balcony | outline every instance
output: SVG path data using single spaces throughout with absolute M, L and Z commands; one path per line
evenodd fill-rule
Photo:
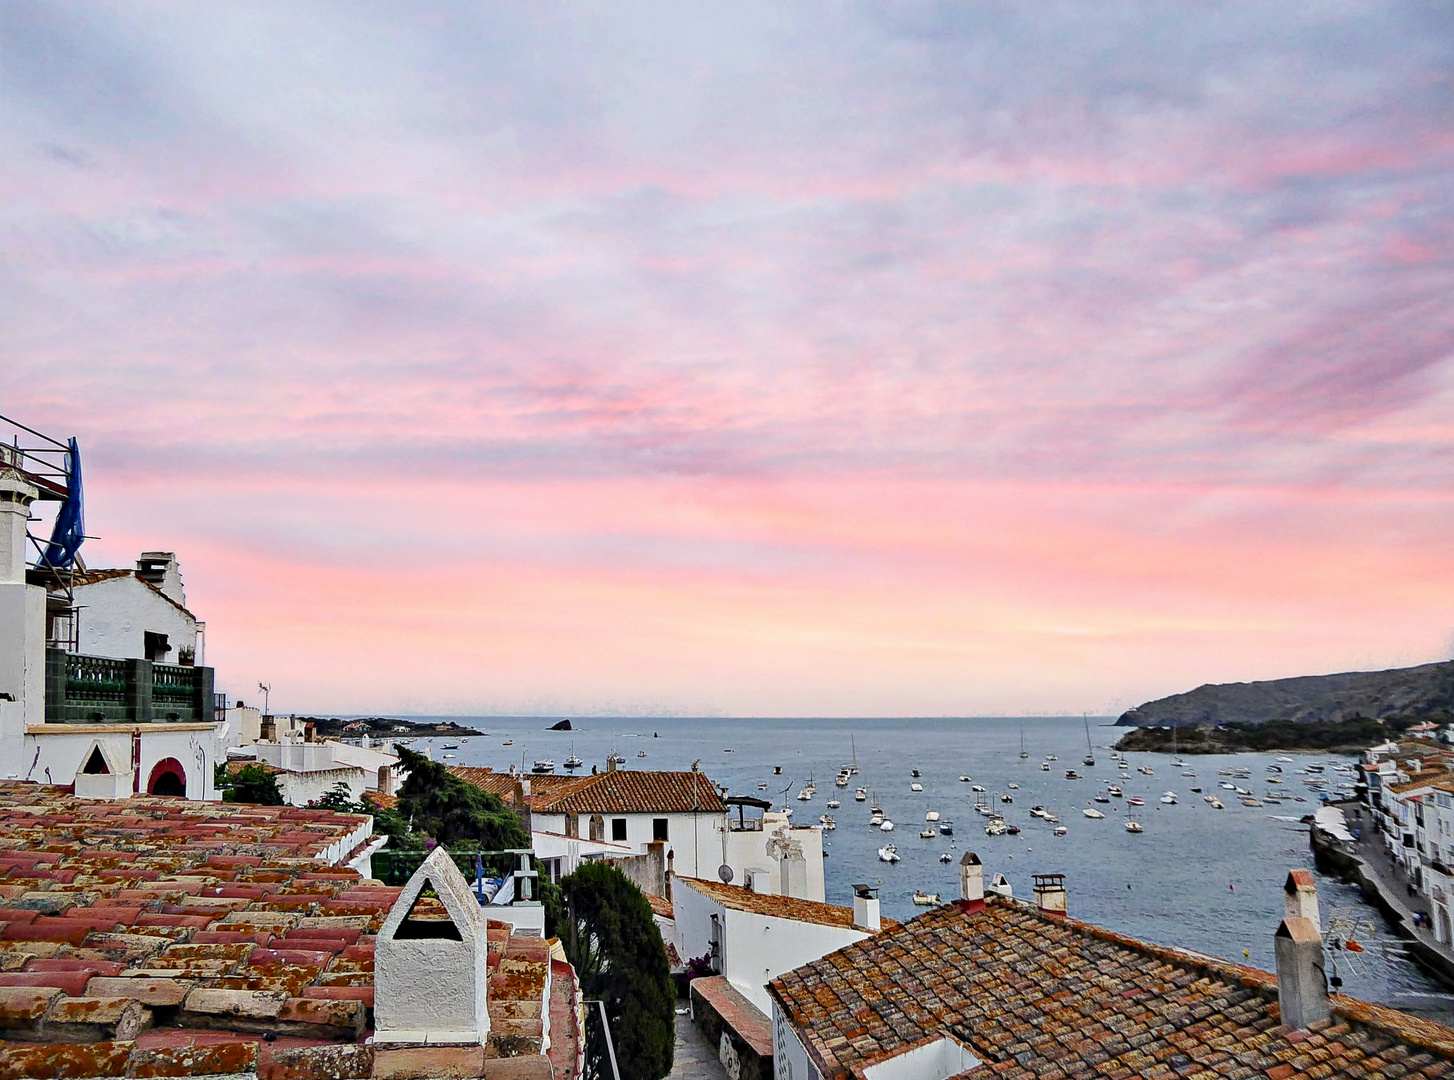
M 141 660 L 94 657 L 48 648 L 46 655 L 46 686 L 45 719 L 47 723 L 198 723 L 214 721 L 213 668 L 180 666 Z

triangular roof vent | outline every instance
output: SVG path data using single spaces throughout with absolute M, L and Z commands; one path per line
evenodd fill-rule
M 375 942 L 375 1040 L 380 1043 L 483 1045 L 488 1035 L 487 988 L 488 980 L 486 919 L 477 899 L 446 849 L 438 846 L 414 873 L 383 923 Z

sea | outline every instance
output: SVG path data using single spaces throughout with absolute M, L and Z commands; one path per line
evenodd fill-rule
M 794 824 L 815 824 L 827 813 L 837 826 L 824 834 L 826 899 L 851 906 L 854 882 L 877 885 L 884 914 L 903 921 L 923 911 L 911 901 L 916 889 L 952 900 L 958 893 L 958 858 L 967 850 L 980 855 L 987 879 L 1004 873 L 1018 897 L 1030 898 L 1033 874 L 1064 874 L 1070 915 L 1134 937 L 1273 970 L 1273 935 L 1282 917 L 1283 884 L 1291 868 L 1313 868 L 1307 826 L 1299 821 L 1318 806 L 1319 795 L 1303 784 L 1307 764 L 1322 764 L 1331 791 L 1342 779 L 1331 766 L 1353 760 L 1323 753 L 1253 753 L 1185 757 L 1186 768 L 1174 767 L 1171 754 L 1129 753 L 1129 779 L 1111 761 L 1108 750 L 1127 729 L 1084 717 L 868 719 L 802 718 L 571 718 L 571 732 L 547 730 L 559 717 L 412 717 L 416 721 L 450 720 L 487 734 L 474 739 L 416 739 L 412 746 L 450 764 L 529 770 L 536 759 L 553 759 L 558 773 L 572 752 L 601 770 L 613 750 L 627 758 L 623 768 L 678 770 L 698 765 L 717 785 L 792 808 Z M 1332 943 L 1357 942 L 1361 949 L 1329 948 L 1330 973 L 1343 979 L 1343 993 L 1448 1020 L 1454 1016 L 1454 999 L 1407 958 L 1400 941 L 1354 887 L 1316 872 L 1324 936 Z M 1248 807 L 1217 784 L 1226 781 L 1248 788 L 1259 798 L 1281 789 L 1307 800 Z M 1017 835 L 987 836 L 975 802 L 983 800 L 1022 831 Z M 920 837 L 930 810 L 954 824 L 953 836 Z M 868 824 L 872 801 L 896 824 L 890 835 Z M 846 789 L 833 784 L 840 766 L 856 761 L 859 771 Z M 1055 813 L 1067 835 L 1028 812 L 1038 804 Z M 891 839 L 901 858 L 896 864 L 881 862 L 877 851 Z M 1109 784 L 1118 784 L 1126 797 L 1093 803 Z M 1123 828 L 1129 812 L 1144 825 L 1139 835 Z M 808 802 L 795 796 L 812 779 L 818 791 Z M 1272 765 L 1281 766 L 1281 786 L 1266 783 Z M 1250 770 L 1250 780 L 1217 775 L 1235 769 Z M 1088 805 L 1107 815 L 1099 821 L 1083 816 Z M 1216 810 L 1203 799 L 1218 794 L 1226 809 Z M 857 786 L 868 788 L 869 801 L 853 801 Z M 1126 800 L 1139 794 L 1146 806 L 1131 809 Z M 1178 795 L 1175 805 L 1159 801 L 1168 790 Z M 1097 765 L 1083 765 L 1089 747 Z M 1085 778 L 1066 779 L 1069 768 Z

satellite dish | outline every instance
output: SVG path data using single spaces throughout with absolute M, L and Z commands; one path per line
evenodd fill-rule
M 718 868 L 718 875 L 724 884 L 730 884 L 734 877 L 734 871 L 730 866 L 724 863 Z

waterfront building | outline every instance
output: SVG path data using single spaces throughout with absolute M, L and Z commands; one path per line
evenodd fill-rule
M 0 457 L 0 641 L 0 777 L 71 786 L 77 782 L 90 798 L 121 798 L 140 792 L 204 799 L 217 798 L 212 771 L 225 752 L 211 668 L 204 666 L 204 624 L 187 607 L 176 556 L 169 552 L 145 552 L 131 569 L 85 568 L 77 552 L 84 538 L 78 451 L 74 440 L 64 443 L 0 417 Z M 56 526 L 48 542 L 30 534 L 32 513 L 48 502 L 58 505 Z
M 673 877 L 670 921 L 658 920 L 671 953 L 687 961 L 705 958 L 711 973 L 693 978 L 690 984 L 693 1020 L 723 1057 L 735 1060 L 740 1080 L 771 1075 L 772 1044 L 768 982 L 787 971 L 877 933 L 898 928 L 898 922 L 881 916 L 875 888 L 858 886 L 854 907 L 845 907 L 753 890 L 749 887 L 710 880 Z
M 1078 1076 L 1244 1076 L 1282 1080 L 1305 1075 L 1337 1080 L 1376 1076 L 1454 1077 L 1454 1030 L 1330 991 L 1326 978 L 1337 975 L 1333 956 L 1324 954 L 1311 875 L 1289 875 L 1284 919 L 1275 931 L 1277 974 L 1187 951 L 1151 944 L 1069 918 L 1066 884 L 1060 875 L 1037 875 L 1031 902 L 986 895 L 978 866 L 961 866 L 961 899 L 799 967 L 771 982 L 774 1076 L 779 1080 L 943 1080 L 964 1074 L 1019 1079 Z
M 513 932 L 504 909 L 482 907 L 444 849 L 436 849 L 405 885 L 390 887 L 367 877 L 374 840 L 370 817 L 299 808 L 190 803 L 141 795 L 120 803 L 83 800 L 55 787 L 0 781 L 0 816 L 6 823 L 0 866 L 0 1077 L 226 1076 L 235 1080 L 347 1080 L 437 1077 L 579 1080 L 583 1062 L 580 996 L 574 971 L 538 933 Z

